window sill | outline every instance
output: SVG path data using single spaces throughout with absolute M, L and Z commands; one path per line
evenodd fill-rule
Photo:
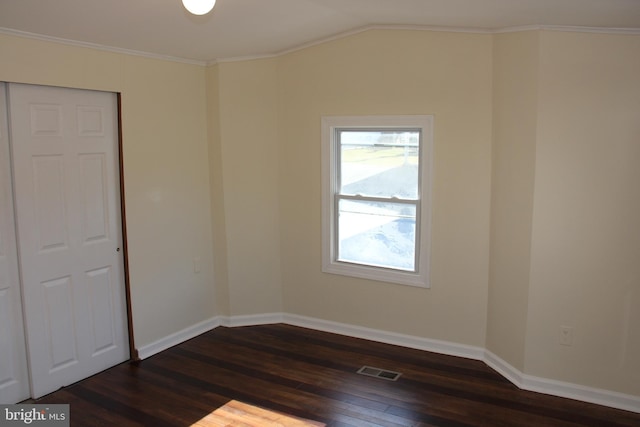
M 430 288 L 429 278 L 417 273 L 409 272 L 405 272 L 378 267 L 360 265 L 337 261 L 324 264 L 322 270 L 325 273 L 341 275 L 372 280 L 403 285 L 425 288 Z

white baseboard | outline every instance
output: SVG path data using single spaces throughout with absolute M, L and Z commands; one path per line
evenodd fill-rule
M 220 326 L 231 327 L 252 326 L 264 324 L 268 324 L 283 323 L 283 314 L 279 313 L 269 314 L 234 316 L 230 317 L 224 316 L 218 316 L 204 321 L 182 330 L 156 341 L 138 348 L 138 355 L 139 359 L 143 360 L 169 348 L 184 342 Z
M 314 318 L 291 314 L 284 314 L 282 323 L 359 338 L 421 350 L 478 360 L 482 360 L 484 355 L 484 350 L 483 348 L 449 342 L 424 338 L 368 328 Z
M 281 323 L 385 343 L 415 349 L 483 361 L 519 388 L 525 390 L 592 403 L 633 412 L 640 413 L 640 397 L 636 396 L 528 375 L 521 372 L 490 351 L 479 347 L 401 334 L 292 314 L 282 313 L 269 313 L 265 314 L 217 317 L 204 321 L 138 349 L 139 359 L 144 359 L 220 326 L 237 327 Z
M 483 360 L 486 364 L 519 388 L 523 390 L 523 373 L 518 370 L 508 363 L 490 351 L 485 349 L 485 354 Z
M 601 405 L 633 412 L 640 413 L 640 397 L 601 389 L 524 374 L 488 350 L 486 350 L 484 362 L 503 376 L 519 388 L 525 390 Z
M 640 413 L 640 397 L 607 390 L 600 389 L 554 380 L 523 374 L 523 380 L 522 389 L 530 391 L 542 393 L 601 405 L 629 411 L 631 412 Z
M 214 317 L 189 327 L 149 344 L 138 348 L 138 355 L 139 359 L 145 359 L 169 348 L 179 344 L 218 327 L 221 326 L 222 318 L 218 317 Z
M 230 327 L 255 326 L 258 325 L 271 324 L 284 323 L 282 313 L 269 313 L 265 314 L 232 316 L 230 317 L 222 317 L 221 326 Z

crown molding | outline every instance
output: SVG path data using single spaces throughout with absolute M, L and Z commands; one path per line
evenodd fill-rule
M 158 54 L 109 46 L 93 43 L 72 40 L 0 27 L 0 34 L 20 37 L 78 47 L 88 48 L 110 52 L 159 60 L 203 66 L 211 66 L 217 64 L 274 58 L 369 31 L 380 30 L 403 31 L 423 31 L 478 34 L 500 34 L 530 31 L 546 31 L 590 33 L 620 35 L 640 35 L 640 28 L 589 27 L 573 26 L 535 25 L 507 27 L 494 29 L 474 27 L 455 27 L 437 26 L 372 24 L 363 26 L 327 37 L 311 41 L 272 53 L 231 57 L 216 58 L 203 61 Z
M 345 38 L 369 31 L 376 30 L 391 30 L 414 31 L 454 32 L 459 33 L 492 34 L 493 30 L 478 28 L 438 27 L 434 26 L 404 25 L 389 25 L 378 24 L 374 25 L 368 25 L 315 40 L 298 45 L 273 53 L 260 55 L 256 55 L 237 57 L 220 58 L 209 61 L 206 65 L 215 65 L 219 63 L 225 63 L 255 60 L 272 58 L 282 56 L 309 48 Z
M 230 58 L 221 58 L 211 61 L 206 65 L 214 65 L 217 63 L 223 63 L 272 58 L 294 53 L 305 49 L 359 34 L 369 31 L 378 30 L 411 31 L 423 31 L 478 34 L 499 34 L 529 31 L 548 31 L 594 33 L 607 34 L 640 35 L 640 28 L 619 28 L 597 27 L 561 26 L 543 25 L 537 25 L 510 27 L 491 29 L 475 27 L 457 27 L 435 26 L 409 25 L 393 25 L 376 24 L 372 25 L 368 25 L 302 44 L 273 53 L 269 54 Z
M 196 65 L 204 66 L 208 65 L 206 61 L 202 61 L 189 59 L 140 51 L 103 45 L 95 43 L 78 41 L 61 38 L 22 31 L 0 27 L 0 34 L 25 38 L 41 41 L 54 43 L 77 47 L 87 48 L 109 52 L 152 59 Z
M 508 27 L 492 30 L 493 34 L 511 33 L 515 32 L 530 31 L 546 31 L 569 32 L 593 33 L 619 35 L 640 35 L 640 28 L 627 28 L 605 27 L 568 26 L 548 25 L 531 25 L 527 26 Z
M 266 54 L 250 55 L 234 57 L 219 58 L 207 62 L 207 65 L 214 65 L 218 63 L 240 62 L 245 61 L 257 60 L 275 58 L 282 55 L 279 53 L 275 53 L 273 54 Z

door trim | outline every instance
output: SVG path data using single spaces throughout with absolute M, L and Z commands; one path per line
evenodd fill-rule
M 133 322 L 133 316 L 131 300 L 128 249 L 126 212 L 125 191 L 124 168 L 123 143 L 122 118 L 122 96 L 120 92 L 116 93 L 117 102 L 118 144 L 119 177 L 120 193 L 121 220 L 122 236 L 123 265 L 126 305 L 130 361 L 140 361 L 138 351 L 135 345 Z

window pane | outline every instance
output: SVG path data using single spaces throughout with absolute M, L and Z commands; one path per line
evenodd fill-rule
M 339 130 L 340 146 L 340 190 L 342 194 L 378 197 L 395 197 L 414 200 L 418 198 L 418 176 L 419 142 L 420 133 L 416 131 L 359 131 Z
M 375 266 L 393 268 L 411 271 L 415 271 L 416 206 L 411 204 L 395 203 L 384 203 L 364 201 L 339 200 L 338 233 L 338 261 L 350 262 Z

